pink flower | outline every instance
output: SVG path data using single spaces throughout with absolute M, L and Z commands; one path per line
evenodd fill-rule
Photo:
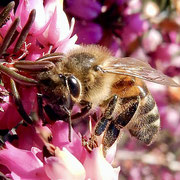
M 78 38 L 77 43 L 79 43 L 92 44 L 100 41 L 102 37 L 103 33 L 103 31 L 100 25 L 97 24 L 92 22 L 86 21 L 76 21 L 76 25 L 74 29 L 74 33 L 78 34 Z
M 126 48 L 124 49 L 128 50 L 129 45 L 139 37 L 142 36 L 145 31 L 147 31 L 149 25 L 148 25 L 147 21 L 146 21 L 141 17 L 139 13 L 138 13 L 126 16 L 125 17 L 124 22 L 125 26 L 119 30 L 118 29 L 118 33 L 122 39 L 122 48 Z
M 7 61 L 12 61 L 21 59 L 36 60 L 44 54 L 51 51 L 49 50 L 52 45 L 54 51 L 61 52 L 65 52 L 71 48 L 73 48 L 77 38 L 75 34 L 71 39 L 71 36 L 74 24 L 74 18 L 70 27 L 66 15 L 63 10 L 63 1 L 55 0 L 48 1 L 44 5 L 42 0 L 34 1 L 36 0 L 20 0 L 15 13 L 11 12 L 10 18 L 5 25 L 0 28 L 0 33 L 3 39 L 15 18 L 19 17 L 20 22 L 17 28 L 18 33 L 20 34 L 27 21 L 29 17 L 29 13 L 34 9 L 36 9 L 36 17 L 24 42 L 21 46 L 17 53 L 13 53 L 17 38 L 10 46 L 6 51 L 10 55 L 7 57 Z M 22 119 L 22 118 L 16 110 L 15 103 L 11 94 L 9 94 L 5 97 L 7 101 L 1 103 L 3 107 L 4 111 L 0 111 L 0 122 L 1 124 L 0 129 L 10 129 L 16 126 Z M 22 87 L 18 87 L 18 88 L 21 99 L 26 112 L 29 114 L 37 111 L 37 106 L 36 98 L 37 90 L 36 88 Z M 10 84 L 9 80 L 6 76 L 2 75 L 2 80 L 6 89 L 6 90 L 10 91 Z M 4 56 L 2 55 L 1 59 L 4 59 Z M 18 58 L 22 56 L 22 58 Z M 41 42 L 42 44 L 38 43 Z
M 56 148 L 55 153 L 55 157 L 50 157 L 46 159 L 45 160 L 45 171 L 50 179 L 71 179 L 84 180 L 86 176 L 86 172 L 83 166 L 80 161 L 76 158 L 65 148 L 62 149 L 62 151 L 58 148 Z
M 11 174 L 10 174 L 12 179 L 24 179 L 28 178 L 35 179 L 48 179 L 43 169 L 43 164 L 38 158 L 36 154 L 41 152 L 40 151 L 38 148 L 32 148 L 31 151 L 24 150 L 16 148 L 8 143 L 6 143 L 6 147 L 5 149 L 0 151 L 0 164 L 2 164 L 8 168 L 11 172 Z
M 15 15 L 12 11 L 10 20 L 0 29 L 0 33 L 4 36 L 11 25 L 16 16 L 20 18 L 20 22 L 16 30 L 20 33 L 27 22 L 30 12 L 34 9 L 36 10 L 36 14 L 35 19 L 31 27 L 28 35 L 26 39 L 26 44 L 32 44 L 28 48 L 28 56 L 26 56 L 26 59 L 31 60 L 37 59 L 45 53 L 49 51 L 49 47 L 53 46 L 53 50 L 56 50 L 58 47 L 58 52 L 62 52 L 69 48 L 69 47 L 74 48 L 72 47 L 77 39 L 75 34 L 71 40 L 71 37 L 75 21 L 72 19 L 70 27 L 68 20 L 66 15 L 63 10 L 63 0 L 59 1 L 60 0 L 55 0 L 47 1 L 44 5 L 42 0 L 34 1 L 36 0 L 20 0 L 19 4 L 15 13 Z M 12 53 L 15 43 L 13 43 L 9 48 L 9 53 Z M 68 48 L 67 44 L 71 44 Z M 59 48 L 62 47 L 62 49 Z
M 44 11 L 43 1 L 41 0 L 35 0 L 37 1 L 31 0 L 20 0 L 19 3 L 19 4 L 15 13 L 15 17 L 20 17 L 19 31 L 21 31 L 28 19 L 29 15 L 31 11 L 31 10 L 35 9 L 36 11 L 36 15 L 35 20 L 31 28 L 30 33 L 31 34 L 35 34 L 39 31 L 43 29 L 46 24 L 45 9 Z
M 107 162 L 107 161 L 104 157 L 102 151 L 102 144 L 100 147 L 96 149 L 90 154 L 89 153 L 86 155 L 86 159 L 85 159 L 84 163 L 83 163 L 86 170 L 86 178 L 93 179 L 104 179 L 113 180 L 118 179 L 118 175 L 120 170 L 120 167 L 116 168 L 112 168 L 111 164 Z
M 66 15 L 63 10 L 63 0 L 59 1 L 60 0 L 50 0 L 52 1 L 48 1 L 48 2 L 45 6 L 45 11 L 48 16 L 50 16 L 45 18 L 50 19 L 49 23 L 46 29 L 43 33 L 43 34 L 37 37 L 38 41 L 45 46 L 53 45 L 53 48 L 56 48 L 64 43 L 69 40 L 72 33 L 75 22 L 73 18 L 71 22 L 71 28 L 69 25 L 68 19 Z M 74 36 L 75 40 L 77 39 L 76 35 L 75 37 Z
M 160 33 L 156 30 L 155 29 L 151 29 L 151 30 L 147 32 L 144 36 L 142 43 L 143 47 L 147 53 L 150 52 L 155 51 L 159 44 L 160 45 L 162 42 L 162 37 Z
M 67 12 L 71 13 L 73 16 L 77 16 L 78 17 L 86 20 L 90 20 L 96 18 L 101 11 L 101 4 L 97 1 L 81 0 L 66 0 L 67 4 L 68 8 L 67 7 Z
M 139 0 L 131 0 L 126 3 L 128 4 L 126 9 L 125 12 L 125 13 L 129 15 L 132 14 L 136 13 L 140 11 L 141 11 L 142 6 L 142 2 Z
M 0 103 L 1 108 L 4 110 L 0 111 L 0 129 L 11 129 L 17 125 L 22 119 L 22 118 L 17 111 L 14 100 L 10 94 L 8 94 L 4 97 L 4 101 Z M 21 88 L 20 91 L 22 102 L 27 113 L 31 113 L 37 106 L 36 101 L 36 92 L 37 94 L 36 88 Z M 5 90 L 5 88 L 3 86 L 1 89 Z
M 164 43 L 166 42 L 162 43 L 159 45 L 154 53 L 154 58 L 163 62 L 164 62 L 165 66 L 167 62 L 168 63 L 169 63 L 172 57 L 178 53 L 179 49 L 179 45 L 174 43 Z
M 34 134 L 33 138 L 30 140 L 29 136 L 32 135 L 33 127 L 27 131 L 19 131 L 18 136 L 20 137 L 19 141 L 20 147 L 15 147 L 6 142 L 5 148 L 0 151 L 0 164 L 3 165 L 9 169 L 9 174 L 5 174 L 13 179 L 19 178 L 23 180 L 27 178 L 32 179 L 82 179 L 82 180 L 89 179 L 118 179 L 119 168 L 113 168 L 109 162 L 104 158 L 102 151 L 102 145 L 90 153 L 82 146 L 81 141 L 81 137 L 77 135 L 73 130 L 72 133 L 72 142 L 68 142 L 68 127 L 67 123 L 63 122 L 57 122 L 48 128 L 52 131 L 52 143 L 55 147 L 54 156 L 44 157 L 42 147 L 38 146 L 41 144 L 34 143 L 35 147 L 31 147 L 27 148 L 26 144 L 36 141 L 37 134 Z M 24 145 L 22 143 L 24 140 Z M 26 150 L 22 147 L 24 146 Z M 24 133 L 24 136 L 21 135 Z

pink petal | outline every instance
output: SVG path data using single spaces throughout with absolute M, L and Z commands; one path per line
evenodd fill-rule
M 17 125 L 22 119 L 22 118 L 19 114 L 13 100 L 12 96 L 7 96 L 6 99 L 7 103 L 2 103 L 1 105 L 4 110 L 4 112 L 0 111 L 0 125 L 1 123 L 0 129 L 11 129 Z M 28 114 L 33 110 L 37 103 L 36 100 L 36 92 L 37 94 L 36 88 L 22 88 L 22 86 L 19 90 L 19 91 L 23 106 L 24 106 L 25 110 Z
M 56 52 L 65 53 L 66 53 L 71 49 L 73 49 L 79 46 L 74 43 L 77 41 L 77 35 L 75 35 L 71 38 L 63 41 L 63 43 L 58 44 L 58 49 L 57 47 Z
M 76 23 L 74 29 L 74 33 L 77 34 L 78 34 L 78 38 L 77 42 L 78 44 L 82 43 L 89 44 L 98 43 L 101 39 L 103 35 L 103 31 L 102 27 L 98 24 L 92 22 L 84 21 L 76 21 Z
M 161 43 L 157 48 L 155 52 L 154 57 L 155 58 L 163 62 L 166 61 L 169 63 L 173 55 L 176 55 L 174 54 L 178 53 L 179 49 L 179 45 L 172 43 L 167 43 L 163 42 L 165 43 Z
M 36 156 L 36 154 L 39 150 L 35 148 L 32 149 L 32 151 L 21 150 L 21 149 L 16 148 L 8 143 L 6 143 L 6 148 L 0 151 L 0 164 L 2 164 L 8 167 L 9 170 L 15 174 L 23 179 L 29 178 L 30 179 L 48 179 L 44 172 L 43 165 L 43 164 Z
M 71 27 L 70 29 L 69 22 L 66 15 L 63 10 L 63 6 L 62 2 L 53 0 L 53 4 L 48 3 L 46 6 L 46 10 L 51 16 L 51 18 L 49 20 L 49 24 L 47 28 L 44 32 L 43 34 L 38 37 L 38 41 L 44 45 L 45 46 L 54 45 L 52 46 L 57 47 L 61 44 L 68 40 L 70 37 L 71 36 L 74 25 L 74 19 L 72 20 Z M 53 11 L 53 15 L 52 13 L 52 9 L 56 9 Z
M 86 20 L 90 20 L 96 18 L 99 14 L 101 11 L 101 4 L 97 1 L 81 0 L 67 0 L 66 2 L 68 6 L 67 11 L 76 16 Z
M 116 180 L 118 179 L 119 171 L 120 171 L 120 167 L 116 168 L 113 168 L 106 160 L 103 155 L 102 150 L 102 145 L 98 148 L 97 148 L 90 153 L 88 153 L 85 160 L 83 164 L 86 170 L 86 179 L 101 179 Z
M 17 130 L 17 134 L 19 138 L 18 139 L 18 147 L 22 149 L 29 150 L 31 150 L 32 147 L 36 147 L 42 149 L 43 145 L 42 141 L 39 136 L 38 136 L 34 127 L 30 127 L 30 126 L 27 127 L 23 126 L 19 126 Z
M 110 163 L 112 163 L 115 157 L 117 146 L 117 140 L 110 149 L 108 149 L 106 156 L 106 160 Z
M 51 42 L 52 40 L 52 44 L 55 44 L 59 39 L 59 41 L 65 39 L 69 34 L 69 23 L 66 15 L 63 10 L 59 7 L 57 5 L 57 7 L 54 12 L 54 16 L 53 14 L 52 19 L 51 23 L 52 22 L 49 27 L 49 37 L 48 37 Z
M 146 34 L 143 39 L 142 43 L 143 47 L 147 53 L 148 52 L 155 51 L 158 45 L 160 45 L 162 42 L 162 35 L 157 30 L 153 29 L 151 30 L 147 33 Z
M 0 125 L 1 123 L 0 129 L 11 129 L 19 123 L 22 119 L 18 112 L 17 111 L 17 110 L 12 99 L 12 97 L 7 96 L 6 99 L 7 102 L 3 103 L 1 103 L 1 107 L 3 108 L 3 113 L 1 110 L 0 113 Z
M 83 152 L 84 154 L 84 148 L 82 146 L 81 142 L 81 138 L 75 133 L 73 129 L 72 130 L 72 138 L 70 143 L 68 139 L 69 131 L 68 124 L 64 122 L 60 121 L 58 121 L 50 128 L 53 134 L 52 144 L 60 148 L 64 148 L 63 147 L 67 148 L 69 152 L 73 154 L 78 160 L 83 161 L 83 156 L 84 158 Z
M 20 24 L 20 28 L 24 27 L 25 23 L 26 23 L 29 16 L 30 11 L 33 9 L 37 10 L 36 11 L 36 15 L 35 20 L 31 28 L 30 33 L 32 33 L 32 34 L 44 27 L 44 26 L 46 22 L 45 13 L 43 4 L 43 0 L 20 0 L 20 1 L 15 14 L 16 16 L 20 16 L 21 18 Z
M 50 157 L 46 159 L 45 171 L 50 179 L 67 179 L 80 180 L 84 180 L 85 178 L 85 170 L 82 164 L 67 150 L 64 147 L 62 151 L 61 151 L 57 148 L 55 153 L 58 153 L 54 155 L 57 157 Z

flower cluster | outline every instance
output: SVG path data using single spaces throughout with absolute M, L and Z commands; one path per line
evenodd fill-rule
M 180 40 L 179 36 L 180 18 L 180 5 L 178 0 L 166 1 L 156 1 L 151 0 L 147 1 L 137 0 L 101 0 L 97 1 L 87 0 L 65 0 L 63 9 L 63 0 L 19 0 L 14 11 L 14 3 L 11 2 L 8 9 L 0 15 L 0 62 L 9 68 L 14 61 L 25 60 L 34 61 L 46 54 L 57 52 L 61 53 L 65 53 L 80 44 L 97 44 L 105 46 L 112 51 L 113 55 L 117 57 L 129 56 L 146 61 L 153 67 L 180 82 Z M 160 85 L 151 83 L 147 83 L 150 91 L 154 97 L 158 106 L 161 118 L 161 132 L 156 142 L 152 145 L 148 147 L 140 143 L 126 135 L 120 139 L 115 158 L 114 157 L 116 146 L 112 147 L 106 157 L 103 156 L 102 145 L 94 149 L 90 154 L 82 143 L 82 135 L 78 132 L 80 131 L 89 136 L 89 132 L 87 132 L 85 122 L 74 123 L 76 132 L 72 130 L 72 141 L 69 143 L 68 136 L 69 131 L 67 123 L 59 121 L 52 124 L 42 125 L 41 120 L 33 126 L 25 126 L 22 122 L 22 118 L 17 111 L 12 94 L 11 79 L 2 73 L 1 75 L 0 94 L 0 143 L 2 144 L 0 152 L 0 177 L 14 179 L 98 179 L 119 179 L 180 179 L 180 155 L 179 147 L 180 125 L 180 89 Z M 38 102 L 36 96 L 38 91 L 36 87 L 24 86 L 17 83 L 17 87 L 24 110 L 28 115 L 37 111 Z M 9 11 L 8 15 L 5 14 Z
M 5 69 L 1 75 L 0 96 L 0 139 L 1 143 L 0 158 L 0 177 L 6 179 L 54 179 L 112 179 L 118 179 L 119 172 L 120 168 L 112 168 L 112 163 L 115 151 L 114 150 L 105 158 L 103 154 L 102 144 L 91 153 L 82 144 L 83 137 L 72 130 L 70 143 L 68 138 L 69 130 L 67 123 L 59 121 L 52 124 L 42 125 L 41 119 L 32 125 L 28 126 L 22 122 L 22 118 L 18 112 L 16 106 L 29 115 L 33 114 L 37 115 L 38 104 L 36 95 L 38 91 L 37 88 L 19 84 L 12 86 L 13 81 L 7 76 L 11 71 Z M 0 14 L 2 20 L 0 22 L 1 25 L 0 32 L 1 37 L 0 42 L 1 44 L 0 49 L 1 63 L 8 68 L 12 68 L 11 63 L 23 60 L 34 61 L 46 54 L 53 53 L 65 53 L 76 46 L 77 35 L 72 35 L 75 19 L 71 18 L 69 26 L 69 20 L 63 10 L 63 0 L 49 0 L 44 2 L 41 0 L 36 1 L 32 0 L 20 0 L 15 11 L 14 8 L 14 2 L 9 3 L 5 9 Z M 16 87 L 19 93 L 13 93 L 15 92 L 11 89 Z M 29 75 L 21 73 L 23 75 Z
M 17 142 L 15 147 L 8 143 L 7 142 L 5 148 L 0 151 L 0 164 L 3 165 L 2 170 L 6 167 L 9 171 L 6 176 L 13 179 L 31 179 L 35 180 L 42 179 L 54 179 L 52 180 L 61 179 L 75 179 L 79 180 L 90 179 L 118 179 L 119 168 L 113 168 L 110 163 L 104 158 L 101 146 L 91 153 L 88 152 L 81 144 L 81 137 L 73 131 L 72 134 L 72 140 L 73 141 L 69 142 L 68 137 L 68 127 L 67 123 L 59 121 L 45 130 L 43 131 L 51 131 L 53 136 L 52 143 L 55 147 L 54 153 L 55 152 L 54 156 L 50 156 L 44 157 L 43 145 L 39 137 L 35 131 L 33 127 L 26 127 L 20 126 L 17 131 L 17 134 L 19 138 Z M 111 161 L 113 159 L 108 159 Z
M 16 37 L 17 37 L 7 50 L 7 52 L 9 55 L 5 60 L 9 62 L 17 61 L 24 58 L 33 61 L 52 51 L 55 52 L 65 52 L 74 46 L 77 38 L 75 34 L 72 38 L 71 36 L 74 24 L 74 19 L 72 19 L 70 26 L 67 18 L 63 10 L 63 1 L 57 1 L 55 0 L 49 1 L 45 4 L 40 0 L 35 2 L 33 1 L 25 1 L 21 0 L 15 12 L 11 12 L 9 20 L 4 24 L 0 30 L 1 37 L 4 38 L 11 35 L 5 33 L 12 27 L 12 23 L 17 26 L 17 30 Z M 22 119 L 19 114 L 18 114 L 13 102 L 12 96 L 5 96 L 6 100 L 1 105 L 0 120 L 2 129 L 10 129 L 17 125 Z M 36 107 L 36 100 L 35 102 L 37 91 L 35 88 L 25 88 L 21 87 L 19 91 L 24 107 L 28 114 L 33 111 Z M 5 84 L 6 89 L 9 89 L 9 84 L 6 80 L 2 82 Z M 28 30 L 28 26 L 27 28 L 28 21 L 32 21 L 32 24 Z M 22 42 L 22 38 L 26 39 Z M 1 51 L 4 51 L 3 47 Z M 13 6 L 13 3 L 10 4 Z

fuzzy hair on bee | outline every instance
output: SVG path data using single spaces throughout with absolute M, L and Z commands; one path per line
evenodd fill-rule
M 86 143 L 86 147 L 91 151 L 93 148 L 97 137 L 103 134 L 102 145 L 103 143 L 104 152 L 113 145 L 120 135 L 121 129 L 126 128 L 132 136 L 145 143 L 150 144 L 155 140 L 160 128 L 160 117 L 156 103 L 143 80 L 149 81 L 160 84 L 177 87 L 179 85 L 170 78 L 159 71 L 153 68 L 146 62 L 136 59 L 128 57 L 124 58 L 114 58 L 107 48 L 96 45 L 88 45 L 86 46 L 81 46 L 68 52 L 67 54 L 56 53 L 47 55 L 33 62 L 25 60 L 14 63 L 14 68 L 18 71 L 30 72 L 32 78 L 36 83 L 38 90 L 41 113 L 39 113 L 42 117 L 44 112 L 52 120 L 63 120 L 69 123 L 69 127 L 71 128 L 71 120 L 79 118 L 91 113 L 91 111 L 97 107 L 100 107 L 102 114 L 100 118 L 97 122 L 92 132 L 92 138 Z M 77 104 L 82 110 L 76 114 L 71 114 L 73 106 Z M 21 78 L 14 78 L 14 80 L 21 83 Z M 7 74 L 1 68 L 1 72 Z

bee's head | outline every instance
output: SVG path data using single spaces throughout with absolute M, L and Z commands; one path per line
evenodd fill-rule
M 54 74 L 54 73 L 48 76 L 42 76 L 39 81 L 41 90 L 41 91 L 45 97 L 46 96 L 49 102 L 49 103 L 56 104 L 63 106 L 70 110 L 71 110 L 75 102 L 77 102 L 80 96 L 81 92 L 81 85 L 79 80 L 73 75 L 68 73 L 69 74 Z

